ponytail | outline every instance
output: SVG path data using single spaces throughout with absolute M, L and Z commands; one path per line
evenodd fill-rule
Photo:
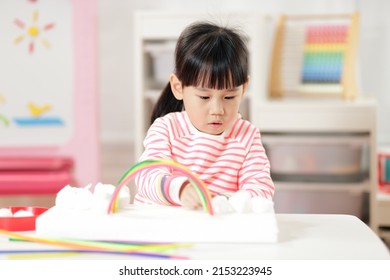
M 174 97 L 173 92 L 172 92 L 170 83 L 168 81 L 168 83 L 163 90 L 158 100 L 154 106 L 151 117 L 151 124 L 158 118 L 172 112 L 179 112 L 183 110 L 183 102 L 182 100 L 178 100 Z

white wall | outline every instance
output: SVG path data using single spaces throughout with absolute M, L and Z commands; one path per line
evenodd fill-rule
M 360 71 L 362 91 L 365 95 L 375 96 L 379 102 L 379 143 L 390 143 L 390 126 L 386 125 L 386 120 L 390 119 L 390 93 L 390 80 L 387 76 L 390 69 L 390 56 L 386 50 L 389 49 L 390 22 L 386 13 L 390 7 L 390 1 L 382 0 L 359 1 L 355 0 L 315 0 L 315 6 L 312 0 L 200 0 L 195 1 L 183 0 L 98 0 L 99 5 L 100 91 L 101 137 L 102 141 L 132 141 L 135 120 L 133 113 L 133 77 L 132 50 L 133 12 L 139 9 L 144 10 L 149 9 L 182 10 L 203 11 L 213 17 L 217 17 L 219 13 L 229 11 L 252 11 L 277 14 L 282 13 L 338 13 L 360 11 L 361 15 Z
M 390 146 L 390 127 L 389 123 L 390 117 L 390 51 L 390 20 L 388 13 L 390 6 L 390 1 L 386 0 L 373 0 L 367 1 L 361 0 L 359 7 L 361 14 L 360 51 L 360 73 L 362 90 L 368 95 L 373 96 L 377 99 L 378 107 L 378 141 L 380 146 Z

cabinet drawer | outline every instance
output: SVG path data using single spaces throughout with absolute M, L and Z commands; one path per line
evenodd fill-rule
M 283 134 L 266 134 L 261 137 L 271 165 L 271 172 L 272 176 L 275 181 L 308 182 L 356 182 L 361 181 L 368 177 L 369 151 L 369 136 L 364 134 L 298 134 L 287 133 Z
M 276 184 L 276 190 L 274 199 L 275 205 L 275 211 L 278 213 L 293 213 L 316 214 L 344 214 L 353 215 L 361 219 L 365 219 L 366 209 L 365 197 L 363 192 L 354 192 L 346 190 L 338 190 L 335 188 L 331 188 L 327 191 L 323 190 L 318 191 L 312 188 L 307 190 L 298 190 L 278 188 L 278 184 Z

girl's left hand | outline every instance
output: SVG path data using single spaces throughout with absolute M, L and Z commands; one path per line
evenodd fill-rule
M 197 209 L 202 207 L 202 205 L 198 194 L 193 186 L 188 182 L 181 188 L 181 190 L 179 196 L 180 199 L 183 207 L 189 208 L 192 209 Z

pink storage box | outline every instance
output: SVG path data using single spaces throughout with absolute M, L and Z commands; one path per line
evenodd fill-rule
M 34 194 L 32 195 L 45 194 L 55 194 L 66 185 L 74 183 L 73 176 L 72 175 L 73 163 L 72 159 L 63 157 L 34 157 L 17 158 L 8 157 L 4 158 L 0 158 L 0 195 Z

